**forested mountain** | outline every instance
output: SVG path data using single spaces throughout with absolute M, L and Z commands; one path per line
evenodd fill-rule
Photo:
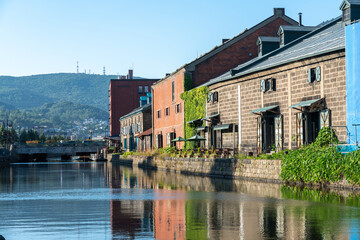
M 1 122 L 8 119 L 13 123 L 15 127 L 26 127 L 31 128 L 35 126 L 44 126 L 56 128 L 60 128 L 64 129 L 73 127 L 75 122 L 81 122 L 85 120 L 90 118 L 102 121 L 108 121 L 108 112 L 94 107 L 75 103 L 67 102 L 61 102 L 59 103 L 48 103 L 38 108 L 24 110 L 12 109 L 5 109 L 0 107 L 0 118 Z
M 107 111 L 108 105 L 108 92 L 110 79 L 118 78 L 114 75 L 99 75 L 67 73 L 60 73 L 56 74 L 49 74 L 26 76 L 22 77 L 0 76 L 0 102 L 2 102 L 17 109 L 26 109 L 39 107 L 46 103 L 57 102 L 71 102 L 93 106 Z

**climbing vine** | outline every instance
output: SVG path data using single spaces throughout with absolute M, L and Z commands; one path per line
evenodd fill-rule
M 184 77 L 184 91 L 188 91 L 192 89 L 193 88 L 193 84 L 192 79 L 190 74 L 185 74 Z
M 198 126 L 187 124 L 187 122 L 197 119 L 204 118 L 206 115 L 206 103 L 207 95 L 209 91 L 208 87 L 204 86 L 202 87 L 196 88 L 181 94 L 181 98 L 184 102 L 185 107 L 184 108 L 185 114 L 184 133 L 184 137 L 187 138 L 194 136 L 196 133 L 195 129 L 200 126 Z M 186 148 L 193 148 L 195 147 L 194 142 L 186 142 Z

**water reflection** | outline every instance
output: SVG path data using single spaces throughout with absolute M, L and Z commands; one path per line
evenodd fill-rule
M 0 233 L 7 239 L 47 239 L 56 239 L 60 238 L 71 239 L 242 239 L 360 239 L 360 201 L 358 196 L 347 192 L 320 192 L 315 190 L 294 188 L 273 184 L 189 176 L 161 171 L 149 171 L 110 164 L 84 163 L 46 163 L 44 164 L 15 164 L 0 170 L 0 218 L 4 220 L 0 227 Z

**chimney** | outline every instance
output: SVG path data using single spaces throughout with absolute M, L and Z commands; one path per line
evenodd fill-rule
M 299 26 L 302 26 L 302 13 L 300 12 L 298 13 L 299 17 L 299 22 L 298 20 Z
M 222 44 L 223 44 L 229 40 L 230 39 L 222 39 Z
M 128 72 L 128 79 L 133 79 L 133 69 L 129 69 Z
M 284 16 L 285 14 L 285 8 L 274 8 L 274 15 Z

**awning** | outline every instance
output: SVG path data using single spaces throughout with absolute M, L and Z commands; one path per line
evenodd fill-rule
M 196 128 L 197 131 L 204 131 L 208 128 L 205 126 L 200 127 Z
M 136 137 L 140 137 L 147 136 L 152 134 L 152 128 L 149 129 L 143 132 L 136 136 Z
M 315 103 L 316 103 L 322 100 L 322 98 L 320 99 L 310 100 L 301 102 L 291 106 L 288 108 L 295 108 L 304 107 L 308 107 Z
M 270 106 L 257 109 L 250 112 L 251 113 L 257 114 L 260 113 L 266 112 L 270 110 L 274 109 L 278 107 L 278 105 L 272 105 L 274 106 Z
M 201 123 L 203 119 L 201 118 L 199 119 L 192 120 L 188 122 L 186 123 L 188 124 L 192 124 Z
M 233 124 L 223 124 L 225 125 L 220 125 L 214 126 L 213 130 L 228 130 L 231 126 Z
M 207 140 L 205 138 L 198 135 L 196 135 L 192 137 L 187 139 L 186 141 L 202 141 Z
M 209 116 L 202 119 L 202 120 L 206 120 L 218 117 L 219 116 L 221 115 L 219 114 L 215 114 L 210 116 Z

